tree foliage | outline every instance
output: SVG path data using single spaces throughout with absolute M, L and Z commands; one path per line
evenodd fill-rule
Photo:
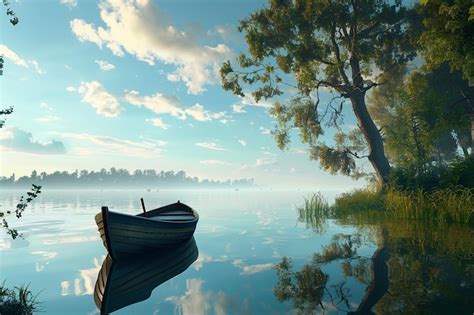
M 421 49 L 428 65 L 435 66 L 443 63 L 447 60 L 453 70 L 460 70 L 464 73 L 464 78 L 474 80 L 474 3 L 470 0 L 423 0 L 419 10 L 420 14 L 424 17 L 423 22 L 425 29 L 421 36 Z
M 405 69 L 385 75 L 384 79 L 387 83 L 376 87 L 368 99 L 368 108 L 378 125 L 382 128 L 387 155 L 394 166 L 405 168 L 413 168 L 423 173 L 433 166 L 444 166 L 457 157 L 458 147 L 462 148 L 466 157 L 468 156 L 467 150 L 471 142 L 470 136 L 469 105 L 464 96 L 469 90 L 468 82 L 463 79 L 460 71 L 451 72 L 446 63 L 430 70 L 424 69 L 413 71 L 409 75 Z
M 311 147 L 311 158 L 319 160 L 323 168 L 335 173 L 350 175 L 357 167 L 355 160 L 359 155 L 340 141 L 335 144 L 320 142 L 320 136 L 324 134 L 324 127 L 335 127 L 340 133 L 344 106 L 349 99 L 369 150 L 367 156 L 378 173 L 389 171 L 389 165 L 384 160 L 383 145 L 377 129 L 366 112 L 364 98 L 366 92 L 380 82 L 374 76 L 374 70 L 384 72 L 401 66 L 415 56 L 413 32 L 418 26 L 413 10 L 396 3 L 378 0 L 362 1 L 338 1 L 316 0 L 309 1 L 271 0 L 266 8 L 256 11 L 240 22 L 239 30 L 245 33 L 249 55 L 242 54 L 237 60 L 237 67 L 227 60 L 220 69 L 223 88 L 243 97 L 252 86 L 252 95 L 256 101 L 281 96 L 289 86 L 298 90 L 289 101 L 275 103 L 272 113 L 278 121 L 273 133 L 278 146 L 283 149 L 289 145 L 291 129 L 298 128 L 302 142 Z M 323 89 L 333 94 L 329 101 L 322 101 L 319 94 Z

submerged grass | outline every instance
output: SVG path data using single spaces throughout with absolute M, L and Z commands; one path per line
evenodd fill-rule
M 343 194 L 336 198 L 334 206 L 330 206 L 319 192 L 310 198 L 306 199 L 304 205 L 298 209 L 300 219 L 312 226 L 323 227 L 323 218 L 333 218 L 340 219 L 357 216 L 371 217 L 381 219 L 402 219 L 417 220 L 434 223 L 460 223 L 474 225 L 474 188 L 447 188 L 428 192 L 421 189 L 414 191 L 403 191 L 391 190 L 381 193 L 368 189 L 356 190 L 352 192 Z
M 36 299 L 38 295 L 33 294 L 29 288 L 29 284 L 18 287 L 14 287 L 13 289 L 7 288 L 4 281 L 0 287 L 0 315 L 30 315 L 39 310 L 39 303 Z

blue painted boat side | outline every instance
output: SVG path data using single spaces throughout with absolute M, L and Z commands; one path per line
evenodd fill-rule
M 175 246 L 190 239 L 194 234 L 199 217 L 195 211 L 183 204 L 174 204 L 154 210 L 155 215 L 154 219 L 140 215 L 136 216 L 109 211 L 107 207 L 103 207 L 102 212 L 95 217 L 102 240 L 109 253 L 114 260 L 120 259 L 125 256 L 147 254 L 157 248 Z M 161 209 L 177 210 L 177 205 L 186 207 L 194 216 L 192 220 L 169 221 L 158 220 L 160 214 L 167 213 Z

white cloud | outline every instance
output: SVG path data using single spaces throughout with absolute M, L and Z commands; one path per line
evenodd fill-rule
M 76 296 L 83 295 L 93 295 L 94 293 L 95 281 L 100 271 L 101 267 L 100 260 L 94 257 L 93 260 L 94 267 L 87 269 L 79 270 L 80 278 L 74 278 L 74 293 Z M 68 284 L 66 290 L 69 290 L 69 286 Z M 66 291 L 66 295 L 68 295 L 68 291 Z
M 28 65 L 25 60 L 20 57 L 13 51 L 6 46 L 0 44 L 0 55 L 3 55 L 3 57 L 10 60 L 19 66 L 28 67 Z
M 237 31 L 235 25 L 219 25 L 214 28 L 214 33 L 221 37 L 225 42 L 237 42 L 241 40 L 242 38 Z M 210 32 L 210 35 L 213 35 L 213 32 Z
M 272 269 L 274 266 L 274 264 L 270 263 L 265 264 L 245 265 L 243 261 L 239 259 L 237 259 L 233 261 L 233 265 L 241 269 L 242 269 L 241 275 L 249 275 L 253 274 Z
M 102 116 L 109 117 L 115 117 L 119 115 L 122 109 L 116 97 L 106 91 L 102 84 L 96 81 L 91 81 L 89 82 L 81 82 L 81 85 L 77 88 L 72 87 L 68 87 L 65 89 L 69 92 L 76 92 L 82 95 L 82 101 L 89 104 L 96 109 L 96 113 Z
M 77 0 L 61 0 L 60 3 L 64 5 L 65 5 L 71 9 L 72 8 L 77 6 Z
M 245 141 L 241 139 L 237 141 L 243 146 L 246 146 L 247 142 L 246 144 L 246 141 Z
M 191 265 L 194 269 L 198 271 L 202 268 L 205 263 L 213 262 L 214 261 L 212 257 L 202 253 L 199 253 L 198 259 Z
M 238 113 L 245 113 L 247 112 L 243 109 L 244 107 L 244 106 L 240 104 L 233 104 L 232 106 L 233 112 Z
M 40 108 L 45 110 L 52 111 L 53 111 L 53 108 L 48 104 L 45 102 L 41 102 L 39 106 L 40 106 Z
M 243 109 L 247 106 L 253 106 L 267 108 L 272 108 L 272 103 L 264 100 L 261 100 L 257 103 L 253 97 L 250 93 L 245 93 L 245 94 L 244 98 L 239 96 L 240 100 L 238 103 L 232 105 L 233 112 L 238 113 L 243 113 L 247 112 Z
M 95 24 L 88 24 L 84 21 L 79 19 L 75 19 L 69 23 L 72 31 L 81 42 L 89 41 L 94 43 L 98 45 L 100 47 L 102 47 L 103 42 L 99 34 L 100 32 L 95 30 L 94 25 Z M 99 30 L 103 30 L 101 27 Z
M 223 151 L 227 151 L 225 150 L 227 149 L 223 148 L 217 144 L 212 142 L 197 142 L 199 143 L 195 143 L 195 145 L 201 147 L 212 150 Z
M 10 60 L 16 64 L 16 65 L 21 66 L 26 68 L 30 68 L 31 65 L 37 73 L 41 75 L 46 73 L 47 72 L 42 69 L 41 69 L 37 61 L 35 60 L 26 60 L 22 58 L 16 53 L 5 45 L 0 44 L 0 55 L 3 55 L 4 58 Z
M 228 59 L 231 53 L 231 49 L 222 43 L 215 46 L 199 45 L 200 37 L 196 29 L 180 30 L 173 26 L 167 17 L 152 1 L 146 0 L 127 1 L 123 0 L 108 0 L 99 4 L 101 18 L 105 25 L 98 27 L 77 18 L 70 22 L 71 29 L 80 41 L 91 41 L 100 47 L 105 46 L 114 54 L 118 56 L 124 56 L 125 52 L 133 55 L 140 60 L 152 65 L 157 61 L 167 64 L 172 64 L 176 66 L 176 70 L 168 78 L 172 80 L 179 80 L 185 83 L 188 89 L 188 93 L 197 94 L 204 91 L 204 85 L 218 82 L 217 77 L 218 69 L 223 60 Z
M 188 115 L 198 121 L 208 121 L 225 117 L 225 112 L 219 112 L 213 113 L 205 110 L 203 106 L 198 103 L 191 107 L 187 108 L 182 108 L 180 105 L 180 99 L 175 96 L 171 96 L 158 93 L 151 96 L 140 96 L 138 91 L 129 91 L 125 93 L 124 99 L 131 104 L 138 107 L 142 106 L 157 114 L 168 114 L 179 119 L 185 119 Z
M 167 75 L 167 80 L 171 82 L 178 82 L 179 80 L 179 76 L 175 74 L 170 73 L 168 74 Z
M 277 163 L 277 159 L 274 157 L 263 157 L 261 158 L 257 158 L 253 164 L 246 164 L 242 165 L 241 170 L 258 168 L 275 164 Z
M 106 61 L 102 60 L 95 60 L 95 63 L 97 63 L 102 71 L 110 71 L 116 68 L 115 67 L 113 64 L 112 64 Z
M 35 119 L 37 121 L 41 123 L 47 123 L 60 120 L 60 117 L 52 115 L 47 115 L 45 116 L 39 117 Z
M 200 162 L 200 163 L 208 165 L 230 165 L 232 164 L 224 161 L 218 160 L 203 160 L 201 161 Z
M 139 138 L 144 140 L 146 140 L 142 142 L 146 144 L 150 143 L 153 144 L 157 146 L 164 146 L 169 142 L 161 140 L 157 139 L 147 138 L 149 137 L 140 136 Z
M 273 156 L 277 156 L 277 154 L 267 151 L 263 151 L 262 153 L 266 155 Z
M 220 119 L 224 117 L 226 113 L 222 112 L 212 113 L 208 111 L 205 111 L 203 106 L 198 103 L 195 104 L 195 105 L 189 108 L 185 109 L 185 113 L 190 116 L 199 121 L 208 121 L 214 119 Z
M 180 101 L 177 97 L 165 95 L 160 93 L 150 96 L 140 96 L 137 91 L 129 91 L 124 96 L 125 100 L 131 104 L 138 107 L 142 106 L 150 110 L 155 113 L 160 114 L 169 114 L 180 119 L 185 119 L 186 115 L 185 111 L 179 107 Z
M 153 118 L 155 119 L 151 119 L 147 120 L 152 122 L 151 123 L 155 126 L 159 127 L 165 130 L 169 128 L 169 125 L 165 124 L 160 118 Z
M 37 61 L 35 60 L 30 60 L 29 62 L 33 67 L 38 74 L 41 75 L 46 74 L 46 71 L 41 68 L 40 67 Z
M 152 158 L 160 156 L 162 144 L 163 146 L 167 142 L 157 142 L 160 140 L 144 139 L 144 141 L 134 141 L 106 136 L 86 134 L 84 133 L 51 133 L 56 134 L 64 138 L 71 139 L 96 145 L 103 149 L 102 153 L 107 154 L 117 154 L 135 157 Z
M 263 127 L 264 126 L 260 126 L 259 129 L 260 129 L 262 134 L 270 135 L 271 134 L 271 130 Z
M 241 304 L 230 300 L 223 291 L 215 293 L 211 291 L 205 292 L 203 289 L 204 281 L 200 279 L 186 279 L 186 292 L 180 296 L 171 296 L 165 299 L 167 301 L 174 302 L 175 306 L 174 314 L 186 314 L 201 315 L 210 314 L 223 315 L 229 312 L 237 314 L 248 314 L 252 313 L 248 309 L 244 309 Z
M 42 258 L 40 259 L 46 260 L 55 258 L 58 254 L 57 252 L 38 251 L 37 251 L 33 252 L 31 252 L 31 254 L 40 256 Z
M 0 146 L 5 149 L 17 152 L 23 152 L 37 154 L 53 155 L 60 154 L 65 154 L 66 150 L 64 145 L 61 141 L 53 140 L 49 142 L 42 142 L 34 139 L 32 134 L 21 129 L 13 127 L 14 128 L 6 128 L 0 130 Z
M 277 162 L 275 158 L 258 158 L 260 159 L 256 159 L 256 161 L 254 165 L 255 167 L 259 167 L 261 166 L 275 164 Z

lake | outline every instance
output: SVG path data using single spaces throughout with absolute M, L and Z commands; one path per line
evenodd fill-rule
M 140 190 L 94 191 L 44 191 L 20 220 L 10 219 L 10 224 L 24 234 L 24 238 L 13 241 L 3 234 L 0 241 L 0 280 L 8 287 L 30 283 L 31 290 L 39 294 L 37 299 L 44 314 L 100 314 L 94 302 L 94 288 L 101 267 L 107 254 L 97 231 L 94 216 L 104 204 L 112 210 L 132 214 L 141 212 L 140 197 L 144 198 L 147 208 L 153 208 L 180 200 L 196 209 L 201 217 L 195 233 L 195 251 L 197 259 L 184 271 L 155 288 L 147 300 L 120 308 L 114 314 L 317 314 L 344 314 L 357 311 L 362 312 L 373 305 L 372 312 L 381 313 L 473 314 L 474 307 L 474 230 L 465 226 L 430 226 L 414 222 L 373 222 L 359 218 L 344 221 L 326 220 L 316 223 L 298 213 L 297 208 L 310 193 L 298 191 L 148 191 Z M 0 195 L 0 203 L 4 209 L 13 208 L 22 192 L 4 190 Z M 155 270 L 164 268 L 165 261 L 149 261 Z M 129 266 L 133 269 L 143 268 L 147 265 L 131 261 Z M 324 193 L 330 201 L 340 192 L 330 191 Z

